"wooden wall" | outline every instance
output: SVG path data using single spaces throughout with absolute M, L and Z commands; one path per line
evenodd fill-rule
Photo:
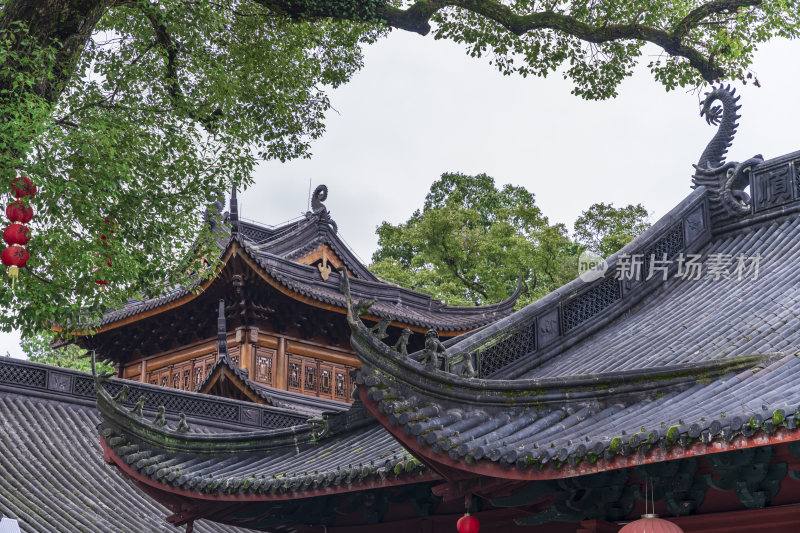
M 310 341 L 270 332 L 261 332 L 255 327 L 241 327 L 228 336 L 228 350 L 233 362 L 242 368 L 248 369 L 251 380 L 264 385 L 307 395 L 346 402 L 353 402 L 350 394 L 352 387 L 349 371 L 361 365 L 352 352 Z M 122 372 L 123 378 L 184 390 L 195 390 L 209 373 L 217 358 L 216 338 L 210 338 L 200 342 L 174 350 L 135 360 L 125 365 Z

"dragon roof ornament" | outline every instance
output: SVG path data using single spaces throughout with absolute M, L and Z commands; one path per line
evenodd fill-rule
M 739 218 L 752 212 L 751 198 L 746 189 L 750 183 L 750 174 L 753 167 L 764 161 L 760 154 L 750 158 L 743 162 L 725 162 L 726 155 L 738 128 L 738 119 L 742 117 L 737 113 L 741 107 L 738 103 L 740 98 L 730 86 L 719 85 L 706 93 L 701 105 L 700 115 L 705 117 L 708 124 L 718 126 L 718 130 L 706 147 L 695 166 L 696 172 L 693 178 L 694 187 L 705 186 L 711 193 L 712 210 L 722 210 L 730 218 Z M 720 105 L 711 105 L 718 101 Z
M 331 218 L 330 213 L 323 203 L 328 198 L 328 189 L 326 185 L 322 184 L 317 186 L 311 196 L 311 211 L 306 213 L 306 217 L 318 216 L 320 224 L 330 226 L 334 233 L 334 234 L 338 232 L 338 227 L 335 221 Z

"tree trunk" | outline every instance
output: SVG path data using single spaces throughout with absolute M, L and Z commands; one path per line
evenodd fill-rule
M 11 50 L 12 57 L 18 58 L 14 67 L 19 72 L 30 73 L 34 80 L 32 91 L 48 103 L 54 103 L 68 82 L 83 49 L 91 36 L 94 27 L 107 8 L 112 4 L 112 0 L 10 0 L 5 6 L 0 17 L 0 31 L 9 31 L 13 39 Z M 29 58 L 38 50 L 45 49 L 49 47 L 55 47 L 55 57 L 52 65 L 28 63 L 23 60 Z M 0 74 L 0 92 L 4 89 L 11 90 L 13 81 L 10 76 Z M 52 77 L 46 74 L 52 67 Z M 9 69 L 2 69 L 6 74 Z

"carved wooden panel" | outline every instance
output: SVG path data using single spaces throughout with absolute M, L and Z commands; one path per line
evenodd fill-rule
M 148 372 L 148 383 L 165 387 L 194 391 L 207 376 L 216 361 L 216 353 L 212 353 L 201 356 L 173 365 L 168 366 L 154 371 Z
M 255 360 L 255 367 L 254 378 L 256 382 L 268 385 L 274 385 L 273 372 L 276 351 L 275 350 L 259 346 L 256 347 Z
M 351 387 L 349 381 L 349 373 L 350 367 L 346 367 L 339 365 L 334 365 L 334 394 L 333 399 L 340 401 L 349 402 L 353 401 L 349 393 Z
M 238 367 L 240 366 L 240 347 L 236 346 L 238 347 L 233 347 L 228 350 L 229 356 L 234 365 Z
M 303 382 L 303 358 L 289 354 L 287 369 L 288 373 L 287 378 L 287 389 L 296 392 L 303 392 L 302 386 Z
M 354 368 L 312 357 L 288 354 L 288 374 L 287 378 L 288 390 L 322 398 L 352 403 L 350 392 L 352 386 L 348 372 Z
M 310 358 L 303 358 L 303 393 L 311 395 L 317 395 L 318 387 L 318 376 L 319 372 L 317 360 Z
M 319 361 L 319 381 L 318 385 L 319 397 L 330 399 L 333 399 L 333 364 L 325 361 Z

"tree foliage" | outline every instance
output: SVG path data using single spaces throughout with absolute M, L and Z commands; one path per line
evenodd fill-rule
M 572 240 L 563 224 L 551 224 L 535 203 L 535 196 L 523 187 L 508 185 L 498 188 L 493 178 L 484 174 L 470 176 L 458 173 L 446 173 L 433 183 L 421 210 L 416 210 L 406 222 L 395 225 L 384 222 L 377 228 L 378 248 L 372 259 L 371 271 L 383 279 L 430 294 L 451 304 L 460 305 L 497 303 L 512 293 L 522 271 L 523 291 L 518 304 L 523 305 L 535 300 L 576 277 L 578 255 L 587 245 L 591 248 L 596 242 L 607 253 L 611 254 L 648 227 L 646 210 L 640 205 L 617 209 L 605 204 L 595 204 L 582 214 L 577 224 L 577 242 Z
M 214 274 L 191 258 L 204 252 L 202 209 L 221 190 L 247 183 L 255 161 L 265 158 L 284 160 L 309 155 L 309 142 L 322 134 L 329 102 L 325 91 L 346 82 L 362 64 L 361 48 L 392 28 L 426 34 L 434 27 L 435 37 L 461 42 L 471 56 L 488 56 L 504 74 L 545 75 L 559 70 L 574 82 L 574 93 L 589 99 L 613 97 L 621 80 L 628 76 L 647 42 L 665 51 L 649 65 L 655 79 L 669 89 L 721 78 L 744 78 L 757 45 L 777 36 L 798 36 L 798 0 L 684 0 L 674 2 L 485 0 L 335 0 L 84 0 L 10 0 L 0 3 L 0 193 L 17 174 L 29 174 L 38 185 L 29 262 L 15 291 L 0 285 L 0 326 L 31 332 L 55 322 L 71 330 L 90 327 L 107 308 L 120 306 L 127 298 L 167 291 L 177 279 Z M 556 259 L 543 254 L 507 258 L 505 249 L 487 243 L 527 239 L 542 249 L 557 249 L 567 236 L 564 227 L 551 226 L 532 210 L 513 214 L 513 191 L 498 201 L 509 211 L 500 225 L 486 225 L 472 207 L 457 212 L 468 229 L 460 238 L 467 248 L 448 269 L 455 274 L 477 255 L 536 266 L 526 283 L 532 295 L 560 278 Z M 468 280 L 473 286 L 460 294 L 465 301 L 484 301 L 506 291 L 511 283 Z M 452 220 L 438 220 L 441 230 L 453 230 Z M 489 272 L 489 262 L 475 265 L 476 272 Z
M 67 330 L 86 329 L 110 306 L 120 306 L 127 298 L 153 295 L 170 287 L 173 280 L 214 274 L 192 258 L 198 255 L 213 257 L 202 220 L 203 209 L 223 189 L 247 183 L 258 158 L 289 159 L 308 155 L 309 142 L 322 133 L 329 102 L 322 87 L 335 87 L 348 79 L 361 65 L 360 43 L 372 40 L 377 33 L 353 23 L 299 22 L 269 15 L 262 6 L 252 3 L 221 9 L 205 2 L 155 4 L 143 1 L 108 10 L 95 27 L 57 101 L 51 102 L 29 90 L 37 81 L 27 69 L 17 69 L 17 92 L 5 93 L 16 104 L 0 114 L 17 113 L 4 138 L 12 145 L 0 167 L 0 189 L 6 190 L 16 173 L 29 174 L 41 188 L 34 201 L 33 238 L 28 247 L 31 258 L 15 291 L 0 285 L 4 325 L 32 331 L 52 322 L 64 325 Z M 56 48 L 44 50 L 41 56 L 54 73 Z M 6 32 L 7 41 L 20 35 Z
M 640 204 L 627 206 L 620 208 L 614 208 L 612 204 L 598 203 L 593 205 L 579 216 L 574 225 L 574 234 L 579 244 L 602 257 L 608 257 L 628 243 L 637 235 L 650 227 L 649 215 L 646 209 Z
M 45 330 L 33 335 L 23 337 L 21 341 L 21 347 L 24 353 L 30 361 L 65 368 L 70 368 L 87 372 L 91 372 L 91 361 L 88 355 L 87 351 L 73 344 L 63 345 L 55 348 L 51 345 L 56 339 L 54 332 Z M 112 366 L 98 361 L 98 372 L 113 370 Z

